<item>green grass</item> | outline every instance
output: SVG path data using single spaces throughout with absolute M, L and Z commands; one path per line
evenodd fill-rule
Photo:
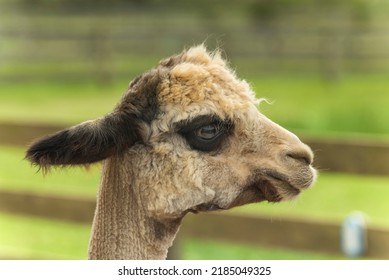
M 238 259 L 247 260 L 291 260 L 295 259 L 300 260 L 340 259 L 340 256 L 329 255 L 310 252 L 293 251 L 284 249 L 279 249 L 259 247 L 254 247 L 256 248 L 238 244 L 231 244 L 220 242 L 202 240 L 192 239 L 183 241 L 183 258 L 191 260 L 200 260 L 204 259 L 209 260 L 234 260 Z
M 41 172 L 38 172 L 38 168 L 30 165 L 28 161 L 24 160 L 24 150 L 20 148 L 0 146 L 0 188 L 6 189 L 35 192 L 43 192 L 57 194 L 63 194 L 85 196 L 95 196 L 99 180 L 101 165 L 99 164 L 92 166 L 87 170 L 83 168 L 54 169 L 48 174 L 44 176 Z
M 0 87 L 0 120 L 26 122 L 31 121 L 47 123 L 54 123 L 71 124 L 99 117 L 111 111 L 120 98 L 122 94 L 126 89 L 126 84 L 122 84 L 121 88 L 101 88 L 92 83 L 86 84 L 69 84 L 61 85 L 48 83 L 44 84 L 39 83 L 26 86 L 26 84 L 4 85 Z
M 258 96 L 267 98 L 273 105 L 269 106 L 264 103 L 261 107 L 261 111 L 270 118 L 289 129 L 297 129 L 312 133 L 322 134 L 328 132 L 336 132 L 342 134 L 353 132 L 364 133 L 384 134 L 389 135 L 389 111 L 386 106 L 389 102 L 389 84 L 384 76 L 378 75 L 354 75 L 345 77 L 338 81 L 329 82 L 310 76 L 272 77 L 256 78 L 251 81 Z
M 0 213 L 0 258 L 14 258 L 37 259 L 85 259 L 87 255 L 87 249 L 90 232 L 90 225 L 72 224 L 38 218 L 34 218 L 23 216 L 12 215 Z

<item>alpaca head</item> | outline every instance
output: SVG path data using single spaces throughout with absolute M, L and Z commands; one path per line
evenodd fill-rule
M 312 151 L 294 135 L 271 121 L 257 110 L 258 101 L 247 83 L 238 79 L 218 53 L 209 54 L 202 45 L 160 62 L 158 66 L 133 80 L 127 91 L 112 112 L 97 120 L 85 122 L 40 140 L 31 146 L 27 153 L 27 159 L 44 168 L 67 165 L 87 164 L 114 157 L 119 171 L 128 173 L 149 216 L 157 218 L 179 218 L 190 212 L 207 211 L 231 208 L 235 206 L 262 201 L 276 202 L 293 198 L 313 183 L 316 173 L 311 165 L 313 158 Z

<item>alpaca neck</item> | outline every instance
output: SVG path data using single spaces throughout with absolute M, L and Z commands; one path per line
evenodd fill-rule
M 138 193 L 142 188 L 136 185 L 136 180 L 130 178 L 132 173 L 125 169 L 116 158 L 107 159 L 104 165 L 102 178 L 98 195 L 97 206 L 93 223 L 91 240 L 89 246 L 89 259 L 166 259 L 167 251 L 171 245 L 178 230 L 180 224 L 180 220 L 166 221 L 158 221 L 149 216 L 147 212 L 142 206 Z

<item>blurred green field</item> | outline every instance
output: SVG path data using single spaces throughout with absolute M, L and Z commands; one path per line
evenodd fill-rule
M 33 5 L 26 1 L 0 0 L 0 32 L 2 40 L 0 48 L 0 122 L 38 122 L 68 125 L 99 117 L 111 111 L 131 80 L 137 75 L 157 64 L 161 57 L 205 41 L 212 48 L 219 46 L 225 50 L 237 75 L 250 83 L 259 97 L 267 99 L 271 104 L 263 102 L 258 109 L 276 122 L 298 134 L 328 137 L 361 137 L 389 139 L 389 127 L 388 38 L 387 33 L 389 5 L 387 1 L 281 1 L 191 1 L 115 1 L 109 4 L 72 1 L 39 1 Z M 389 227 L 389 202 L 389 176 L 380 177 L 323 173 L 315 186 L 293 202 L 278 204 L 261 203 L 230 210 L 241 213 L 268 215 L 270 219 L 278 221 L 287 216 L 306 217 L 340 222 L 353 211 L 364 211 L 369 224 Z M 90 226 L 0 213 L 0 258 L 85 259 L 90 230 Z M 97 164 L 88 170 L 77 168 L 54 170 L 45 177 L 25 161 L 23 147 L 0 146 L 0 188 L 10 190 L 95 197 L 100 174 L 101 165 Z M 190 239 L 183 242 L 184 259 L 323 259 L 339 257 L 304 252 L 246 247 L 240 245 Z

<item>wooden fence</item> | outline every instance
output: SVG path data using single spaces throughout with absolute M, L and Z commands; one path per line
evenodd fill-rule
M 218 214 L 208 214 L 189 215 L 185 218 L 179 236 L 201 238 L 247 244 L 253 246 L 261 246 L 296 249 L 333 254 L 341 254 L 340 247 L 340 224 L 324 221 L 283 217 L 281 221 L 275 221 L 265 216 L 256 216 L 238 215 L 225 212 Z M 327 140 L 307 138 L 307 143 L 311 145 L 316 152 L 316 163 L 324 170 L 384 175 L 389 175 L 389 143 L 384 141 L 378 142 L 350 140 Z M 0 190 L 0 211 L 25 215 L 31 215 L 82 223 L 91 223 L 95 207 L 95 198 L 85 198 Z M 0 123 L 0 144 L 13 145 L 25 145 L 35 138 L 62 129 L 63 126 L 35 124 L 22 124 Z M 389 259 L 389 229 L 368 226 L 367 232 L 368 249 L 364 257 Z

